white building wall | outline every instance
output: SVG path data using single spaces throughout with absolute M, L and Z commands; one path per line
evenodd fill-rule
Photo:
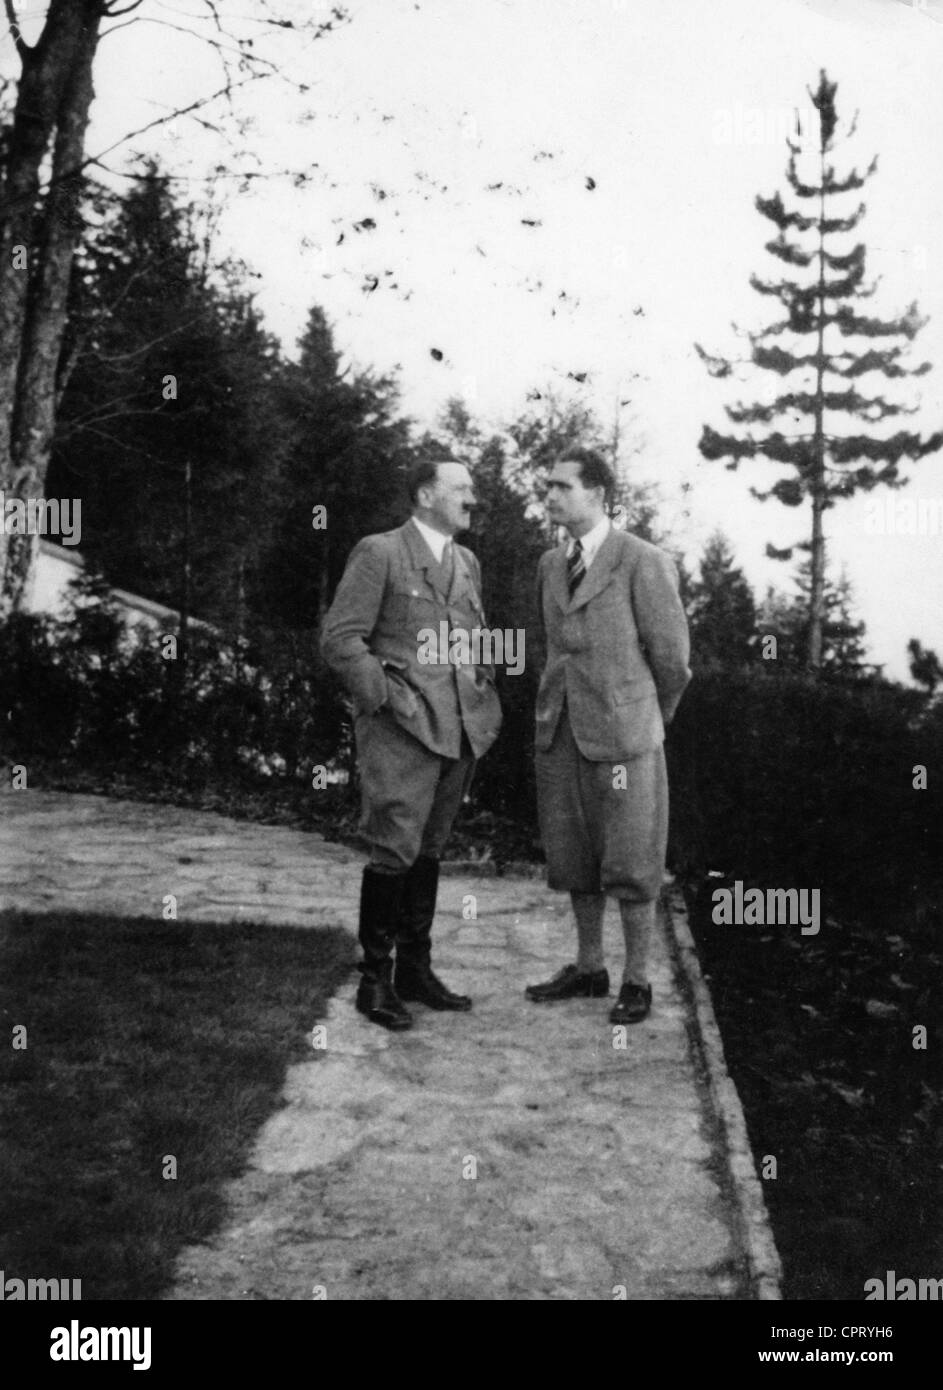
M 24 610 L 34 613 L 41 613 L 58 618 L 64 618 L 67 614 L 69 598 L 69 582 L 83 572 L 82 558 L 74 550 L 52 544 L 40 539 L 29 588 L 23 604 Z
M 41 538 L 27 596 L 23 605 L 27 612 L 46 614 L 55 618 L 65 618 L 69 614 L 71 597 L 70 582 L 83 572 L 84 565 L 81 557 L 75 550 L 55 545 Z M 179 627 L 179 611 L 121 589 L 111 589 L 111 595 L 121 611 L 127 625 L 146 629 L 151 632 L 177 634 Z M 193 627 L 207 627 L 199 619 L 192 619 Z

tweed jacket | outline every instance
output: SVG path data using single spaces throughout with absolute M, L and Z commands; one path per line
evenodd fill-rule
M 578 749 L 591 761 L 627 759 L 658 747 L 690 678 L 688 629 L 680 598 L 676 565 L 665 552 L 633 535 L 611 528 L 571 600 L 567 583 L 567 544 L 544 553 L 538 565 L 538 600 L 547 657 L 538 692 L 536 710 L 536 747 L 544 752 L 550 749 L 564 703 Z
M 502 716 L 492 667 L 482 664 L 425 663 L 419 659 L 425 629 L 440 634 L 440 623 L 469 632 L 484 627 L 478 560 L 470 550 L 453 543 L 454 569 L 448 594 L 436 586 L 442 579 L 432 552 L 411 520 L 395 530 L 366 537 L 353 549 L 322 629 L 321 652 L 353 697 L 355 714 L 371 715 L 385 705 L 399 724 L 433 752 L 456 759 L 460 753 L 463 726 L 476 759 L 490 747 L 500 731 Z

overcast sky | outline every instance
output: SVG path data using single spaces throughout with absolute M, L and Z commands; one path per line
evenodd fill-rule
M 754 196 L 785 188 L 785 132 L 797 106 L 802 120 L 821 67 L 838 83 L 839 116 L 859 115 L 857 133 L 835 153 L 838 172 L 880 156 L 858 236 L 868 245 L 868 275 L 884 277 L 865 311 L 889 317 L 915 300 L 931 320 L 915 343 L 913 361 L 932 360 L 932 374 L 886 393 L 922 405 L 910 424 L 927 432 L 943 421 L 943 0 L 366 0 L 353 2 L 351 24 L 315 44 L 287 34 L 278 56 L 288 74 L 311 85 L 305 97 L 263 82 L 239 109 L 251 118 L 238 168 L 306 171 L 304 187 L 285 177 L 262 177 L 244 191 L 232 180 L 221 230 L 223 245 L 248 261 L 266 322 L 291 350 L 313 302 L 325 307 L 343 351 L 359 364 L 397 372 L 405 411 L 430 426 L 450 395 L 462 395 L 485 425 L 499 425 L 524 409 L 528 392 L 549 386 L 578 390 L 567 374 L 585 374 L 584 397 L 609 422 L 623 400 L 623 427 L 640 445 L 632 466 L 637 478 L 660 483 L 665 521 L 693 566 L 709 533 L 721 526 L 756 590 L 788 584 L 791 568 L 764 558 L 766 541 L 782 546 L 807 537 L 811 513 L 752 501 L 748 485 L 767 486 L 781 471 L 754 463 L 734 473 L 700 459 L 696 444 L 705 421 L 724 428 L 723 404 L 769 388 L 752 376 L 741 387 L 709 378 L 693 346 L 737 353 L 732 322 L 755 331 L 775 318 L 775 304 L 748 287 L 750 272 L 777 279 L 786 267 L 763 251 L 773 227 L 753 209 Z M 943 649 L 943 536 L 868 535 L 868 498 L 858 497 L 826 514 L 830 565 L 848 568 L 875 660 L 904 679 L 908 637 Z M 209 88 L 219 74 L 204 46 L 173 29 L 145 21 L 106 38 L 98 62 L 91 153 Z M 130 149 L 155 151 L 199 193 L 201 173 L 227 153 L 210 133 L 184 118 L 109 155 L 118 170 Z M 943 499 L 943 455 L 916 464 L 903 497 Z M 142 15 L 179 24 L 202 9 L 196 0 L 146 0 Z M 223 14 L 252 17 L 253 0 L 223 0 Z M 319 6 L 286 0 L 283 13 L 310 14 Z

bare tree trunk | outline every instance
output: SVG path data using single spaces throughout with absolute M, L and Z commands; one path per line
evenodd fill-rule
M 12 422 L 29 276 L 17 248 L 23 248 L 28 256 L 33 247 L 33 226 L 40 185 L 40 168 L 53 135 L 63 93 L 70 76 L 72 55 L 80 35 L 89 4 L 66 0 L 52 0 L 40 40 L 30 49 L 17 34 L 15 39 L 22 66 L 8 152 L 0 194 L 0 464 L 2 480 L 6 483 L 12 435 Z
M 93 93 L 92 68 L 102 15 L 101 0 L 51 0 L 42 35 L 32 49 L 16 38 L 23 66 L 0 204 L 0 487 L 10 496 L 24 498 L 42 496 L 54 425 L 58 359 L 66 318 L 68 286 L 80 225 L 77 209 L 85 135 Z M 36 538 L 0 535 L 0 612 L 16 606 L 22 600 L 36 547 Z M 43 207 L 37 211 L 41 166 L 53 141 L 50 185 Z
M 812 487 L 813 523 L 811 541 L 810 604 L 807 657 L 808 665 L 815 670 L 822 665 L 825 567 L 825 545 L 823 517 L 826 494 L 824 422 L 824 384 L 825 274 L 824 225 L 825 215 L 824 186 L 825 182 L 825 137 L 823 128 L 820 162 L 820 185 L 823 189 L 820 199 L 819 237 L 818 349 L 817 353 L 815 407 L 813 443 L 813 471 Z

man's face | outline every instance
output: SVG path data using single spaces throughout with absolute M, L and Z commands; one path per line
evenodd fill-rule
M 586 488 L 580 477 L 580 462 L 563 459 L 554 465 L 548 477 L 547 490 L 547 505 L 549 517 L 554 524 L 565 526 L 574 537 L 584 534 L 602 520 L 605 513 L 602 489 L 598 487 Z
M 422 520 L 435 529 L 450 536 L 469 527 L 475 499 L 474 486 L 468 470 L 463 464 L 449 461 L 438 463 L 435 483 L 423 486 L 419 492 L 419 513 Z

